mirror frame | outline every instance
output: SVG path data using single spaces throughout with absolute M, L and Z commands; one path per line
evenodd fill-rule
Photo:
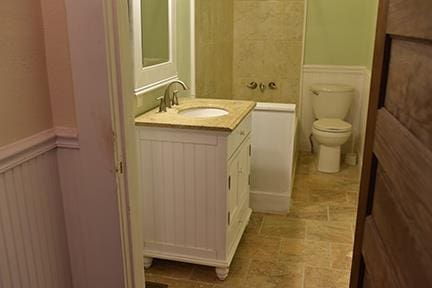
M 132 0 L 132 20 L 133 34 L 135 83 L 135 95 L 139 95 L 156 89 L 165 85 L 171 81 L 178 78 L 177 65 L 176 40 L 176 0 L 168 0 L 169 14 L 169 41 L 170 61 L 146 67 L 143 67 L 143 64 L 142 19 L 141 0 Z

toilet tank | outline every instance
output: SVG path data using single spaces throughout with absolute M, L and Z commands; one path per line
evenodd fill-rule
M 314 114 L 317 119 L 328 118 L 345 119 L 349 112 L 352 102 L 354 93 L 354 89 L 352 86 L 337 84 L 315 84 L 310 87 L 310 91 L 312 92 L 312 103 Z

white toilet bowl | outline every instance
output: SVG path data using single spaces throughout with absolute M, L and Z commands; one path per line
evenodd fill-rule
M 312 132 L 314 138 L 319 144 L 318 167 L 319 171 L 327 173 L 337 173 L 340 169 L 341 147 L 351 136 L 352 125 L 340 119 L 321 119 L 314 122 Z

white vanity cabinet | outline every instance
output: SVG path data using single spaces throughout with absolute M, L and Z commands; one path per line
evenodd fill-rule
M 249 189 L 251 146 L 251 114 L 248 114 L 234 131 L 224 131 L 201 129 L 189 129 L 143 126 L 137 126 L 137 137 L 140 162 L 140 194 L 142 198 L 143 211 L 144 256 L 146 266 L 149 267 L 153 258 L 159 258 L 211 266 L 215 266 L 218 277 L 223 280 L 228 276 L 229 267 L 251 214 L 249 206 Z

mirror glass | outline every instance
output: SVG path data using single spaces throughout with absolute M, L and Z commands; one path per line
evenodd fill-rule
M 141 0 L 142 32 L 142 61 L 143 67 L 147 67 L 152 66 L 170 61 L 170 29 L 169 6 L 169 0 Z

